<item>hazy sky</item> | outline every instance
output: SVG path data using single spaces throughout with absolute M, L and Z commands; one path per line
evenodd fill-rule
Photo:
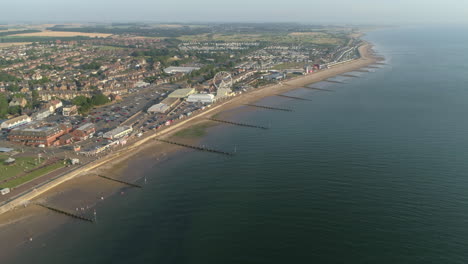
M 158 22 L 169 21 L 178 22 L 211 21 L 282 22 L 289 21 L 294 22 L 317 23 L 379 23 L 392 24 L 415 23 L 468 23 L 468 0 L 277 0 L 235 0 L 231 1 L 221 0 L 0 0 L 0 21 L 4 22 L 23 21 L 41 22 L 50 21 L 94 21 L 98 22 L 133 21 L 154 21 Z

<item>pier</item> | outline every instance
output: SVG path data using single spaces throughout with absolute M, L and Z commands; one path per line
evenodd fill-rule
M 76 219 L 93 223 L 95 221 L 91 218 L 89 218 L 72 213 L 65 211 L 61 209 L 56 208 L 42 204 L 38 203 L 35 204 L 39 206 L 48 209 L 57 213 L 59 213 Z
M 234 153 L 222 151 L 205 147 L 196 146 L 182 143 L 172 141 L 161 139 L 155 139 L 155 140 L 166 143 L 184 147 L 194 149 L 200 151 L 209 152 L 217 154 L 232 156 L 234 155 Z
M 291 96 L 280 94 L 276 94 L 276 96 L 287 98 L 292 99 L 307 101 L 312 101 L 309 99 L 299 97 Z
M 229 124 L 234 125 L 245 127 L 256 128 L 263 129 L 265 130 L 270 128 L 262 126 L 247 124 L 243 123 L 235 122 L 224 120 L 216 119 L 212 118 L 208 118 L 208 120 L 214 121 L 217 122 Z
M 132 183 L 121 180 L 116 179 L 106 176 L 102 175 L 98 175 L 97 173 L 97 176 L 102 178 L 105 179 L 119 183 L 130 186 L 130 187 L 141 188 L 142 188 L 142 186 L 137 184 Z
M 266 106 L 260 105 L 248 104 L 244 104 L 247 106 L 258 108 L 266 109 L 271 110 L 276 110 L 281 111 L 290 112 L 294 111 L 291 109 L 281 108 Z

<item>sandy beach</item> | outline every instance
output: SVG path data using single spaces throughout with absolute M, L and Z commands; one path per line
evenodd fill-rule
M 97 175 L 108 175 L 131 182 L 140 180 L 145 171 L 150 169 L 160 162 L 172 157 L 172 153 L 179 151 L 191 151 L 175 146 L 155 141 L 154 138 L 169 138 L 176 132 L 206 121 L 206 118 L 242 105 L 254 102 L 266 97 L 296 89 L 313 83 L 322 81 L 331 77 L 365 67 L 380 61 L 373 54 L 371 45 L 367 44 L 360 47 L 361 58 L 347 63 L 341 64 L 326 70 L 288 80 L 280 84 L 265 86 L 233 98 L 225 102 L 219 103 L 189 119 L 182 120 L 164 129 L 144 138 L 122 150 L 118 151 L 100 159 L 79 173 L 72 179 L 37 196 L 34 201 L 43 202 L 71 212 L 77 212 L 84 215 L 93 216 L 93 206 L 114 194 L 124 194 L 127 187 L 119 183 L 110 181 L 99 177 Z M 66 216 L 58 214 L 34 205 L 20 207 L 0 215 L 0 257 L 13 257 L 16 248 L 33 241 L 41 235 L 54 229 L 71 220 Z M 196 143 L 197 139 L 180 139 L 189 142 Z M 153 161 L 150 166 L 147 161 Z

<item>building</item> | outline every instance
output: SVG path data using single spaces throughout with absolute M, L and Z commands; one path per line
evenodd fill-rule
M 178 89 L 174 91 L 170 94 L 167 96 L 170 98 L 185 98 L 189 96 L 190 95 L 195 93 L 195 89 L 193 88 L 186 88 L 182 89 Z
M 9 130 L 31 122 L 32 121 L 30 117 L 26 115 L 21 115 L 23 116 L 16 117 L 3 122 L 0 126 L 1 129 Z
M 206 103 L 210 104 L 214 102 L 214 100 L 215 96 L 212 94 L 191 94 L 193 95 L 189 95 L 187 99 L 187 102 L 196 103 Z
M 46 118 L 52 114 L 53 113 L 49 110 L 51 109 L 43 109 L 41 110 L 40 110 L 32 115 L 32 118 L 35 120 L 42 120 Z
M 30 146 L 37 146 L 41 145 L 46 146 L 59 145 L 60 143 L 58 140 L 58 138 L 70 132 L 71 128 L 70 124 L 62 124 L 58 125 L 49 125 L 37 127 L 33 127 L 19 128 L 14 129 L 9 133 L 8 138 L 11 142 L 16 143 L 22 144 Z
M 78 114 L 78 110 L 76 105 L 72 105 L 72 106 L 63 107 L 62 112 L 63 116 L 73 116 Z
M 234 95 L 231 89 L 225 88 L 221 88 L 217 90 L 217 92 L 215 100 L 217 100 L 232 96 Z
M 27 100 L 26 99 L 21 97 L 22 98 L 14 98 L 10 101 L 9 105 L 10 107 L 15 106 L 21 106 L 19 107 L 23 108 L 26 106 L 27 102 Z
M 280 80 L 284 78 L 284 74 L 282 73 L 273 73 L 265 76 L 263 76 L 263 79 L 271 81 L 272 80 Z
M 171 107 L 167 105 L 162 103 L 157 103 L 159 104 L 154 105 L 149 108 L 147 112 L 151 114 L 160 113 L 166 113 L 170 108 Z
M 176 67 L 172 66 L 167 68 L 166 69 L 165 67 L 164 72 L 168 74 L 182 73 L 186 74 L 190 73 L 195 70 L 199 70 L 201 68 L 197 67 Z
M 63 105 L 62 101 L 58 100 L 52 100 L 48 103 L 53 107 L 54 110 L 52 111 L 54 111 L 62 107 L 63 107 Z
M 73 136 L 70 134 L 66 134 L 62 136 L 59 139 L 60 145 L 67 145 L 73 143 Z
M 88 123 L 79 127 L 72 132 L 71 133 L 73 140 L 78 141 L 86 140 L 87 139 L 93 136 L 96 131 L 95 125 L 92 123 Z
M 131 126 L 120 126 L 110 131 L 103 134 L 103 138 L 110 139 L 110 140 L 117 139 L 121 138 L 130 134 L 133 130 Z

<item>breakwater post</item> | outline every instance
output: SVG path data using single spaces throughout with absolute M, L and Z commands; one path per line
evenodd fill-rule
M 262 126 L 247 124 L 243 123 L 235 122 L 224 120 L 216 119 L 212 118 L 208 118 L 208 120 L 209 120 L 222 123 L 230 124 L 239 126 L 255 128 L 264 129 L 268 129 L 270 128 Z
M 80 220 L 81 220 L 93 223 L 94 221 L 93 219 L 82 216 L 68 212 L 64 210 L 56 208 L 46 205 L 38 203 L 36 203 L 36 205 L 64 215 Z
M 106 176 L 102 175 L 98 175 L 97 173 L 97 176 L 102 178 L 105 179 L 116 182 L 127 185 L 132 187 L 141 188 L 143 187 L 140 185 L 139 185 L 132 183 L 121 180 L 116 179 Z
M 270 110 L 274 110 L 290 112 L 294 111 L 291 109 L 281 108 L 266 106 L 260 105 L 248 104 L 244 104 L 247 106 L 253 107 L 266 109 Z
M 325 80 L 324 81 L 324 82 L 335 83 L 340 84 L 344 84 L 344 82 L 332 80 L 327 80 L 329 79 Z
M 340 76 L 355 78 L 360 78 L 360 76 L 349 74 L 343 74 Z
M 302 86 L 302 88 L 314 90 L 325 91 L 331 92 L 335 92 L 334 90 L 321 88 L 311 87 L 304 86 L 303 88 Z
M 210 152 L 213 153 L 231 156 L 235 155 L 234 154 L 234 153 L 222 151 L 205 147 L 196 146 L 182 143 L 172 141 L 161 139 L 155 139 L 155 140 L 166 143 L 180 146 L 193 149 L 200 151 Z
M 310 99 L 302 98 L 301 97 L 289 96 L 281 94 L 276 94 L 276 96 L 287 98 L 306 101 L 311 101 Z
M 353 71 L 366 73 L 372 72 L 370 70 L 366 69 L 358 69 Z

